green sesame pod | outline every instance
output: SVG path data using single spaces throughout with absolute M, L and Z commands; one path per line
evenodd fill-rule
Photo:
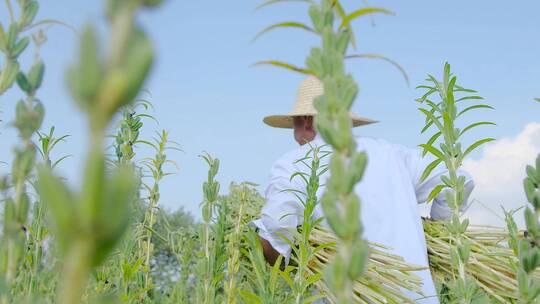
M 98 209 L 99 214 L 94 223 L 95 228 L 100 226 L 99 233 L 94 233 L 96 240 L 96 244 L 99 249 L 94 257 L 93 265 L 99 265 L 111 251 L 121 238 L 127 227 L 130 221 L 129 203 L 133 200 L 136 189 L 136 182 L 133 177 L 134 173 L 130 166 L 121 166 L 115 170 L 105 184 L 104 204 Z
M 25 223 L 27 219 L 30 204 L 30 200 L 27 194 L 28 193 L 23 193 L 20 198 L 20 200 L 18 204 L 18 208 L 16 217 L 20 224 L 21 223 Z
M 32 66 L 28 74 L 28 80 L 34 92 L 38 89 L 39 89 L 42 83 L 44 74 L 45 68 L 43 61 L 39 60 Z
M 79 232 L 79 215 L 75 208 L 75 199 L 73 195 L 68 189 L 62 180 L 53 174 L 50 169 L 45 166 L 41 166 L 38 170 L 38 176 L 37 183 L 41 200 L 46 204 L 50 210 L 54 224 L 53 227 L 56 231 L 55 238 L 58 242 L 62 251 L 65 252 L 78 232 Z
M 0 24 L 0 51 L 5 52 L 6 50 L 6 35 L 3 27 L 1 23 Z
M 19 22 L 21 28 L 23 28 L 31 24 L 35 18 L 37 14 L 39 7 L 39 5 L 37 1 L 29 1 L 25 6 L 23 10 L 21 18 Z
M 143 0 L 143 5 L 146 7 L 156 7 L 160 5 L 165 1 L 162 0 Z
M 355 153 L 352 157 L 350 165 L 348 175 L 347 181 L 346 194 L 352 192 L 354 187 L 363 177 L 366 168 L 367 162 L 367 155 L 364 151 L 360 153 Z
M 346 210 L 344 220 L 342 223 L 346 231 L 343 239 L 348 239 L 350 240 L 356 237 L 360 234 L 361 225 L 359 220 L 360 210 L 360 200 L 355 193 L 352 193 L 347 196 L 343 202 L 345 210 Z
M 310 6 L 309 11 L 309 15 L 314 26 L 314 28 L 317 33 L 321 33 L 323 30 L 323 21 L 321 15 L 321 11 L 320 6 L 314 4 Z
M 350 280 L 355 280 L 359 278 L 365 270 L 367 264 L 369 253 L 369 247 L 366 242 L 360 239 L 356 239 L 353 244 L 351 254 L 351 258 L 348 269 L 349 269 L 348 273 Z
M 11 51 L 11 57 L 15 59 L 16 58 L 26 49 L 29 44 L 30 41 L 28 37 L 25 37 L 20 40 L 14 45 L 13 46 L 10 51 Z
M 329 187 L 333 189 L 337 193 L 346 193 L 347 182 L 346 178 L 347 178 L 346 174 L 345 163 L 343 156 L 339 153 L 333 153 L 331 159 L 330 166 L 331 176 L 328 181 Z
M 6 49 L 11 50 L 13 47 L 15 43 L 18 33 L 18 27 L 16 23 L 12 23 L 9 28 L 8 33 L 6 37 Z
M 350 32 L 348 29 L 344 29 L 339 35 L 338 41 L 336 47 L 339 52 L 344 55 L 346 52 L 350 43 L 350 39 L 351 37 Z
M 524 186 L 525 192 L 527 199 L 530 203 L 532 203 L 536 189 L 531 179 L 527 178 L 524 181 Z
M 343 224 L 342 218 L 336 205 L 336 199 L 331 193 L 327 192 L 321 197 L 321 205 L 325 214 L 325 218 L 331 228 L 335 233 L 337 237 L 342 238 L 346 234 L 346 230 Z
M 83 108 L 90 107 L 89 103 L 94 99 L 99 88 L 103 75 L 103 69 L 99 54 L 99 46 L 97 36 L 94 29 L 89 25 L 87 25 L 84 30 L 80 42 L 80 56 L 77 74 L 77 86 L 79 90 L 80 98 L 79 102 L 86 104 Z
M 137 30 L 133 32 L 132 37 L 131 37 L 123 65 L 124 76 L 128 79 L 127 85 L 128 84 L 125 95 L 116 105 L 116 109 L 127 104 L 133 100 L 139 92 L 147 76 L 153 61 L 153 52 L 151 42 L 142 31 Z
M 347 266 L 345 261 L 340 255 L 336 255 L 333 261 L 328 267 L 326 274 L 326 280 L 330 285 L 332 290 L 341 290 L 345 287 L 345 283 L 347 270 Z
M 3 71 L 1 71 L 0 80 L 0 93 L 4 92 L 12 86 L 20 69 L 19 67 L 19 63 L 15 61 L 8 61 L 5 66 Z
M 16 214 L 15 205 L 12 199 L 10 198 L 9 198 L 4 201 L 4 212 L 3 227 L 4 225 L 3 231 L 10 234 L 15 232 L 17 228 L 16 229 L 16 225 L 14 222 L 15 217 L 16 219 Z
M 27 94 L 31 94 L 32 92 L 32 87 L 26 76 L 23 72 L 19 72 L 17 75 L 16 79 L 17 85 L 18 83 L 19 88 Z

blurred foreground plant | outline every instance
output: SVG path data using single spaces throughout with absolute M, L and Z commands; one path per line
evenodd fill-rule
M 15 157 L 12 163 L 11 182 L 13 189 L 13 195 L 5 199 L 4 204 L 2 246 L 0 252 L 0 284 L 8 288 L 0 288 L 0 301 L 8 304 L 13 285 L 26 250 L 26 232 L 29 227 L 27 222 L 31 205 L 31 199 L 27 191 L 27 180 L 31 175 L 34 168 L 36 155 L 36 146 L 32 139 L 33 135 L 40 129 L 44 116 L 45 108 L 36 95 L 37 91 L 41 86 L 45 68 L 38 52 L 40 45 L 43 41 L 39 39 L 34 39 L 36 46 L 36 52 L 33 65 L 28 72 L 21 71 L 17 58 L 28 45 L 31 39 L 27 37 L 17 40 L 21 31 L 31 24 L 37 12 L 38 6 L 37 1 L 20 1 L 21 13 L 20 20 L 15 21 L 9 0 L 7 3 L 12 21 L 8 34 L 4 33 L 0 23 L 0 49 L 5 55 L 4 68 L 0 73 L 0 96 L 16 81 L 26 96 L 24 100 L 19 100 L 16 105 L 14 125 L 22 142 L 14 151 Z
M 491 137 L 478 140 L 464 150 L 460 142 L 463 135 L 475 127 L 495 124 L 490 122 L 475 122 L 461 129 L 456 126 L 456 120 L 466 113 L 479 109 L 493 109 L 487 104 L 476 104 L 465 106 L 460 110 L 461 105 L 471 101 L 484 99 L 479 96 L 473 95 L 476 91 L 464 88 L 456 84 L 457 77 L 451 74 L 450 66 L 447 62 L 444 67 L 443 81 L 439 82 L 436 78 L 430 75 L 428 77 L 429 85 L 422 85 L 417 87 L 428 91 L 416 101 L 426 106 L 419 109 L 426 117 L 426 124 L 422 131 L 422 134 L 434 126 L 436 130 L 426 144 L 419 145 L 424 149 L 424 154 L 431 153 L 436 159 L 425 169 L 420 180 L 424 181 L 439 164 L 444 163 L 450 175 L 441 177 L 442 184 L 434 188 L 430 194 L 427 201 L 431 201 L 443 191 L 447 203 L 453 213 L 451 220 L 445 225 L 453 239 L 454 248 L 450 251 L 453 270 L 453 274 L 450 289 L 450 295 L 442 295 L 448 296 L 457 303 L 476 303 L 480 301 L 485 301 L 485 296 L 478 287 L 473 279 L 468 276 L 466 270 L 470 254 L 470 242 L 463 236 L 469 225 L 469 219 L 460 220 L 460 215 L 466 203 L 465 185 L 466 177 L 459 174 L 459 170 L 466 156 L 485 143 L 495 140 Z M 460 98 L 455 97 L 455 93 L 470 93 Z M 433 100 L 435 93 L 440 99 L 439 103 Z M 442 137 L 441 143 L 436 147 L 437 140 Z
M 46 168 L 40 168 L 38 184 L 44 201 L 50 208 L 55 227 L 55 237 L 64 256 L 62 285 L 59 297 L 60 303 L 80 303 L 87 281 L 89 272 L 104 260 L 121 238 L 129 222 L 129 203 L 135 196 L 137 183 L 134 177 L 133 169 L 129 166 L 119 166 L 108 176 L 105 171 L 104 140 L 106 129 L 117 110 L 123 106 L 133 102 L 146 78 L 153 60 L 153 53 L 150 41 L 134 21 L 136 11 L 143 6 L 154 6 L 157 1 L 119 0 L 111 0 L 107 2 L 108 16 L 111 26 L 109 51 L 105 58 L 102 57 L 96 33 L 92 26 L 87 26 L 81 37 L 79 61 L 68 70 L 68 78 L 69 88 L 73 97 L 88 116 L 90 131 L 89 150 L 81 192 L 77 194 L 68 189 L 62 180 L 54 175 Z
M 527 176 L 524 181 L 524 188 L 527 200 L 530 205 L 525 207 L 524 216 L 525 217 L 526 231 L 523 237 L 520 237 L 516 224 L 511 213 L 506 214 L 507 225 L 510 238 L 509 245 L 512 249 L 518 258 L 518 262 L 514 265 L 517 278 L 519 292 L 518 303 L 523 304 L 536 303 L 540 297 L 540 281 L 534 276 L 535 272 L 540 266 L 540 223 L 538 219 L 540 212 L 540 155 L 537 157 L 535 166 L 527 166 L 526 170 Z
M 326 184 L 327 188 L 320 201 L 327 221 L 339 240 L 338 254 L 328 268 L 325 278 L 338 303 L 353 303 L 353 282 L 359 278 L 364 270 L 368 254 L 368 247 L 362 236 L 363 229 L 360 218 L 360 201 L 353 188 L 362 178 L 367 160 L 367 154 L 356 152 L 356 144 L 352 132 L 352 122 L 349 112 L 358 92 L 358 87 L 351 75 L 345 72 L 346 54 L 350 46 L 356 47 L 351 22 L 360 17 L 375 13 L 390 13 L 387 9 L 372 7 L 360 8 L 348 14 L 338 0 L 321 0 L 320 2 L 312 1 L 304 1 L 310 4 L 309 13 L 312 26 L 294 22 L 287 22 L 267 27 L 262 33 L 278 28 L 302 28 L 317 35 L 321 40 L 321 47 L 313 48 L 306 62 L 307 68 L 300 68 L 293 65 L 273 60 L 260 62 L 258 64 L 270 64 L 298 72 L 313 75 L 323 82 L 325 94 L 314 102 L 318 113 L 315 120 L 317 131 L 333 150 L 329 168 L 331 174 Z M 267 0 L 260 6 L 265 6 L 283 1 Z M 335 25 L 337 19 L 340 25 Z

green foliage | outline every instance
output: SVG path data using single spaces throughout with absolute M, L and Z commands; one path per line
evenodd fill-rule
M 6 244 L 0 250 L 0 282 L 5 282 L 6 290 L 0 289 L 0 303 L 8 303 L 12 297 L 11 290 L 15 285 L 18 270 L 28 252 L 27 240 L 25 234 L 30 227 L 28 220 L 32 205 L 31 198 L 27 190 L 27 180 L 32 174 L 36 160 L 36 146 L 33 141 L 32 136 L 40 129 L 44 116 L 44 106 L 36 96 L 37 91 L 42 83 L 45 67 L 37 52 L 32 66 L 28 72 L 21 71 L 18 58 L 31 42 L 29 37 L 19 37 L 24 30 L 32 23 L 38 9 L 37 1 L 19 1 L 21 13 L 17 21 L 14 16 L 10 1 L 6 1 L 10 12 L 11 22 L 6 32 L 0 23 L 0 50 L 4 55 L 3 67 L 0 71 L 0 96 L 8 90 L 16 80 L 26 97 L 18 101 L 15 108 L 15 120 L 13 124 L 21 140 L 20 144 L 14 149 L 15 158 L 12 163 L 11 182 L 13 193 L 5 195 L 4 206 L 2 244 Z M 36 49 L 38 50 L 41 42 L 35 38 Z
M 218 287 L 223 277 L 223 272 L 224 262 L 226 258 L 224 254 L 225 223 L 226 205 L 220 205 L 218 199 L 220 185 L 215 179 L 219 169 L 219 161 L 207 154 L 201 156 L 209 166 L 208 177 L 207 181 L 203 185 L 203 201 L 201 205 L 203 223 L 200 232 L 202 243 L 202 247 L 199 253 L 199 262 L 197 263 L 195 272 L 198 277 L 199 283 L 196 289 L 196 298 L 198 303 L 211 303 L 220 302 L 221 297 L 217 294 Z
M 20 65 L 18 59 L 28 46 L 30 42 L 30 37 L 22 35 L 24 32 L 33 27 L 33 23 L 39 8 L 38 2 L 34 0 L 28 0 L 18 1 L 20 9 L 20 13 L 17 20 L 11 5 L 11 0 L 7 0 L 6 3 L 10 17 L 10 23 L 6 26 L 0 23 L 0 52 L 4 54 L 3 67 L 0 67 L 0 96 L 8 90 L 17 81 L 21 90 L 30 95 L 34 95 L 36 90 L 40 87 L 43 76 L 44 66 L 42 62 L 36 62 L 28 74 L 21 72 Z
M 448 170 L 448 176 L 441 176 L 442 184 L 434 188 L 428 197 L 429 202 L 443 192 L 446 200 L 454 215 L 446 225 L 455 245 L 450 252 L 453 269 L 453 274 L 450 289 L 452 301 L 456 301 L 460 303 L 475 303 L 486 301 L 485 296 L 474 282 L 466 273 L 466 269 L 470 253 L 470 244 L 463 236 L 469 225 L 469 219 L 460 220 L 460 213 L 465 202 L 465 177 L 459 175 L 458 169 L 460 168 L 465 157 L 478 147 L 495 139 L 487 138 L 478 140 L 464 150 L 460 141 L 465 133 L 473 128 L 483 125 L 495 125 L 490 122 L 476 122 L 461 129 L 456 126 L 456 122 L 464 113 L 479 109 L 491 109 L 491 106 L 484 104 L 467 105 L 469 100 L 482 100 L 482 97 L 475 95 L 476 91 L 464 88 L 456 84 L 457 77 L 451 74 L 448 62 L 444 65 L 443 80 L 439 81 L 429 74 L 427 80 L 430 84 L 417 87 L 428 91 L 420 98 L 416 100 L 426 107 L 418 108 L 426 117 L 423 133 L 434 127 L 435 133 L 426 144 L 419 145 L 424 149 L 424 154 L 431 153 L 436 158 L 425 170 L 421 178 L 423 182 L 442 161 Z M 456 94 L 464 93 L 464 97 L 456 98 Z M 435 143 L 442 138 L 438 148 Z M 434 101 L 437 96 L 441 101 Z
M 313 213 L 319 202 L 317 195 L 320 184 L 319 177 L 329 169 L 324 161 L 331 153 L 328 151 L 324 151 L 325 146 L 319 147 L 311 147 L 305 157 L 296 161 L 297 164 L 302 164 L 308 169 L 309 173 L 299 172 L 294 173 L 291 179 L 298 178 L 305 184 L 305 191 L 291 190 L 287 190 L 295 195 L 304 208 L 303 219 L 300 230 L 295 234 L 292 240 L 285 239 L 290 243 L 292 250 L 292 254 L 291 259 L 294 265 L 287 266 L 281 274 L 285 281 L 290 287 L 293 299 L 293 303 L 299 304 L 304 303 L 310 303 L 324 296 L 323 294 L 312 295 L 312 288 L 322 277 L 321 273 L 313 273 L 308 266 L 313 263 L 316 258 L 315 254 L 329 244 L 323 244 L 313 245 L 311 236 L 314 228 L 324 219 L 322 218 L 317 219 L 313 218 Z
M 103 149 L 103 140 L 106 129 L 113 115 L 119 108 L 132 102 L 139 92 L 147 74 L 152 61 L 152 50 L 147 37 L 134 24 L 134 15 L 139 3 L 135 1 L 121 1 L 111 19 L 111 45 L 105 61 L 100 57 L 97 38 L 91 26 L 87 27 L 81 38 L 80 51 L 78 63 L 72 66 L 68 73 L 69 87 L 74 98 L 87 114 L 91 131 L 90 150 L 86 165 L 81 192 L 77 194 L 68 189 L 62 180 L 54 175 L 46 168 L 40 168 L 38 181 L 39 191 L 43 200 L 50 208 L 55 228 L 55 237 L 64 256 L 62 288 L 59 297 L 60 303 L 79 303 L 85 290 L 90 271 L 104 261 L 120 240 L 129 223 L 130 213 L 130 203 L 136 195 L 137 182 L 131 166 L 119 166 L 113 170 L 111 174 L 106 174 L 106 162 Z
M 510 237 L 509 246 L 513 249 L 514 253 L 520 261 L 514 265 L 519 289 L 518 303 L 536 303 L 540 295 L 540 281 L 533 275 L 540 265 L 540 223 L 538 219 L 540 212 L 540 154 L 536 160 L 535 166 L 527 166 L 526 171 L 527 176 L 524 180 L 524 188 L 529 206 L 525 206 L 524 216 L 527 229 L 522 237 L 519 236 L 518 230 L 513 218 L 513 213 L 506 213 L 506 219 Z

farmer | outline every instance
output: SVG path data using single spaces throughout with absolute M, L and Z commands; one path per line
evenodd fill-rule
M 432 189 L 441 183 L 441 176 L 449 174 L 443 166 L 437 167 L 423 183 L 419 178 L 432 159 L 422 157 L 422 150 L 411 149 L 379 139 L 367 137 L 356 137 L 357 150 L 367 152 L 368 158 L 366 170 L 362 180 L 354 189 L 362 201 L 361 219 L 364 226 L 364 236 L 367 240 L 392 247 L 392 252 L 401 256 L 408 262 L 417 265 L 428 267 L 427 249 L 418 204 L 425 203 Z M 326 145 L 316 131 L 314 124 L 317 113 L 313 105 L 314 99 L 323 94 L 323 85 L 317 78 L 310 76 L 301 83 L 293 111 L 287 115 L 278 115 L 265 117 L 264 122 L 271 127 L 293 129 L 295 140 L 300 146 L 286 154 L 276 161 L 271 170 L 271 177 L 265 193 L 266 201 L 261 213 L 261 218 L 252 223 L 258 231 L 266 259 L 272 264 L 280 254 L 288 261 L 292 249 L 282 237 L 292 238 L 292 232 L 302 223 L 303 207 L 292 192 L 283 190 L 292 189 L 304 191 L 306 186 L 298 179 L 290 179 L 292 174 L 299 171 L 310 174 L 301 164 L 295 164 L 295 160 L 303 158 L 312 146 Z M 439 303 L 430 271 L 426 270 L 415 273 L 423 279 L 423 291 L 425 298 L 413 292 L 406 293 L 412 299 L 416 299 L 420 303 Z M 432 220 L 448 220 L 452 213 L 445 200 L 444 192 L 433 199 L 430 214 Z M 350 113 L 354 128 L 377 122 L 372 120 L 358 117 Z M 475 185 L 466 172 L 458 172 L 467 178 L 465 185 L 465 202 Z M 323 216 L 322 207 L 318 204 L 313 215 L 315 219 Z M 327 171 L 321 178 L 321 186 L 327 177 Z M 318 192 L 319 197 L 325 190 L 323 185 Z

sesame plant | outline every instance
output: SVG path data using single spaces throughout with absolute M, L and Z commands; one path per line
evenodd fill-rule
M 451 250 L 451 257 L 453 274 L 449 283 L 450 294 L 446 296 L 457 303 L 476 303 L 480 301 L 485 301 L 484 294 L 472 278 L 468 275 L 466 270 L 470 255 L 470 242 L 463 236 L 469 225 L 469 219 L 460 220 L 460 216 L 465 204 L 465 184 L 466 178 L 458 172 L 466 156 L 482 145 L 495 139 L 491 138 L 479 139 L 466 148 L 462 147 L 461 140 L 464 134 L 477 127 L 487 125 L 494 125 L 494 123 L 482 121 L 473 123 L 461 128 L 457 124 L 458 119 L 467 113 L 482 109 L 493 109 L 489 105 L 481 103 L 469 104 L 473 101 L 482 99 L 475 91 L 461 87 L 456 83 L 457 77 L 450 72 L 450 65 L 446 62 L 443 73 L 443 80 L 441 81 L 430 75 L 427 80 L 430 84 L 417 87 L 428 91 L 420 98 L 416 100 L 424 106 L 418 109 L 426 116 L 426 124 L 421 133 L 434 129 L 434 133 L 426 144 L 419 145 L 424 149 L 424 154 L 430 153 L 435 159 L 423 172 L 421 179 L 423 182 L 439 164 L 443 163 L 448 170 L 448 176 L 441 176 L 441 184 L 433 189 L 428 198 L 430 202 L 441 193 L 452 210 L 453 214 L 446 226 L 452 238 L 454 246 Z M 460 93 L 463 97 L 455 96 Z
M 19 69 L 15 54 L 10 53 L 14 50 L 5 49 L 4 53 L 8 56 L 2 77 L 9 77 L 0 79 L 0 94 L 9 88 L 12 83 L 11 76 L 7 75 L 15 70 L 16 80 L 18 85 L 25 95 L 24 99 L 19 100 L 16 105 L 14 126 L 21 140 L 20 144 L 14 149 L 15 158 L 12 163 L 11 182 L 13 193 L 5 198 L 4 205 L 4 226 L 2 243 L 6 245 L 1 247 L 0 258 L 0 280 L 4 282 L 8 289 L 12 288 L 23 256 L 25 256 L 26 244 L 25 232 L 29 226 L 28 219 L 31 206 L 31 198 L 28 193 L 27 180 L 31 175 L 36 159 L 36 146 L 33 140 L 34 134 L 40 129 L 44 116 L 44 106 L 37 96 L 37 92 L 43 82 L 44 64 L 38 54 L 40 41 L 36 40 L 36 52 L 33 65 L 27 73 Z M 36 10 L 31 18 L 27 17 L 20 23 L 26 25 L 31 23 L 37 11 L 37 2 L 32 10 Z M 2 303 L 8 303 L 10 298 L 9 292 L 1 292 L 0 299 Z M 25 49 L 30 39 L 26 37 L 18 43 L 23 43 L 22 49 L 16 52 L 17 56 Z M 17 36 L 17 24 L 12 24 L 11 36 Z M 14 44 L 6 40 L 4 44 L 9 45 Z M 8 47 L 2 45 L 2 49 Z M 16 69 L 11 71 L 8 69 Z
M 112 0 L 107 2 L 107 16 L 111 26 L 110 32 L 111 44 L 105 56 L 101 55 L 98 39 L 93 25 L 87 26 L 81 36 L 79 59 L 68 71 L 68 84 L 72 97 L 88 117 L 90 133 L 89 145 L 90 149 L 86 162 L 86 167 L 80 194 L 69 189 L 61 179 L 56 176 L 46 167 L 40 168 L 38 183 L 43 200 L 50 208 L 55 228 L 54 235 L 63 254 L 62 281 L 58 297 L 60 303 L 79 303 L 85 291 L 90 271 L 102 263 L 121 238 L 129 222 L 129 203 L 133 198 L 136 188 L 132 168 L 125 166 L 116 167 L 110 175 L 105 174 L 104 138 L 106 130 L 114 114 L 122 107 L 133 102 L 146 78 L 153 60 L 153 53 L 150 41 L 134 20 L 136 11 L 144 7 L 153 7 L 158 5 L 160 1 L 116 1 Z
M 372 7 L 360 8 L 348 14 L 337 0 L 322 0 L 320 1 L 303 1 L 310 4 L 309 13 L 312 26 L 299 23 L 285 23 L 267 28 L 263 32 L 283 27 L 302 28 L 317 35 L 321 40 L 321 46 L 313 48 L 306 61 L 306 67 L 302 68 L 275 60 L 259 62 L 259 64 L 270 64 L 286 68 L 298 72 L 314 75 L 324 83 L 325 94 L 316 100 L 315 107 L 319 113 L 315 121 L 318 132 L 334 151 L 329 164 L 330 176 L 326 184 L 327 188 L 321 199 L 321 204 L 327 222 L 338 238 L 338 253 L 327 269 L 325 279 L 338 303 L 353 303 L 353 283 L 362 275 L 368 255 L 368 247 L 362 236 L 362 227 L 360 219 L 360 200 L 354 191 L 354 186 L 361 180 L 367 160 L 366 153 L 356 152 L 356 143 L 352 134 L 352 125 L 349 112 L 358 92 L 358 87 L 351 75 L 345 71 L 345 61 L 349 47 L 355 45 L 351 22 L 357 18 L 375 13 L 391 13 L 385 9 Z M 269 5 L 283 1 L 266 1 L 262 6 Z
M 226 295 L 226 303 L 233 304 L 238 303 L 237 290 L 239 282 L 238 276 L 240 269 L 240 260 L 241 254 L 238 249 L 241 245 L 242 237 L 246 228 L 246 222 L 244 219 L 248 210 L 250 201 L 249 198 L 250 183 L 243 183 L 239 185 L 238 197 L 237 201 L 233 195 L 231 200 L 226 202 L 222 198 L 222 204 L 232 207 L 229 209 L 233 211 L 233 205 L 236 205 L 236 212 L 231 212 L 230 213 L 227 222 L 231 224 L 226 239 L 227 244 L 225 250 L 226 250 L 227 262 L 227 276 L 224 285 L 224 291 Z
M 513 265 L 516 276 L 518 288 L 517 303 L 523 304 L 536 303 L 540 297 L 540 279 L 535 275 L 540 265 L 540 250 L 539 246 L 540 238 L 540 224 L 538 218 L 540 211 L 540 197 L 539 193 L 540 177 L 540 154 L 536 160 L 535 166 L 527 166 L 526 172 L 527 176 L 524 180 L 524 188 L 529 206 L 525 207 L 524 215 L 526 228 L 525 234 L 521 235 L 513 218 L 514 211 L 506 213 L 506 218 L 509 235 L 509 245 L 518 259 Z
M 201 238 L 202 246 L 199 256 L 199 262 L 196 266 L 196 271 L 199 282 L 196 289 L 197 303 L 211 303 L 220 302 L 221 296 L 218 292 L 218 288 L 223 278 L 223 268 L 226 257 L 224 255 L 225 210 L 221 207 L 225 205 L 220 205 L 218 200 L 220 185 L 215 179 L 219 169 L 219 159 L 215 159 L 207 154 L 201 156 L 209 166 L 208 177 L 203 186 L 203 201 L 201 204 L 202 217 L 203 221 L 200 234 Z
M 148 208 L 145 215 L 143 227 L 147 230 L 145 244 L 145 260 L 144 264 L 145 268 L 145 287 L 146 289 L 150 288 L 151 283 L 150 272 L 150 265 L 153 248 L 152 241 L 153 229 L 155 222 L 155 214 L 160 198 L 159 185 L 162 179 L 167 176 L 173 174 L 170 172 L 166 172 L 164 166 L 168 164 L 171 164 L 177 167 L 175 162 L 167 159 L 166 151 L 172 149 L 179 150 L 176 143 L 170 140 L 168 132 L 166 130 L 162 130 L 154 140 L 154 142 L 147 142 L 154 150 L 156 154 L 155 154 L 154 158 L 149 158 L 144 161 L 145 166 L 151 174 L 152 180 L 152 185 L 143 184 L 148 193 Z
M 324 218 L 314 218 L 313 213 L 319 202 L 317 195 L 320 184 L 320 176 L 324 174 L 327 170 L 327 165 L 324 161 L 331 153 L 323 150 L 324 146 L 311 147 L 304 157 L 294 162 L 299 165 L 303 165 L 309 173 L 300 171 L 296 172 L 291 176 L 291 180 L 295 179 L 300 179 L 301 183 L 305 185 L 305 190 L 300 191 L 292 189 L 286 191 L 293 193 L 299 201 L 304 207 L 303 218 L 301 227 L 291 240 L 284 238 L 292 248 L 292 254 L 291 259 L 294 265 L 287 266 L 282 275 L 286 282 L 289 286 L 295 303 L 311 303 L 324 296 L 322 293 L 314 294 L 312 288 L 321 278 L 321 273 L 311 271 L 309 265 L 314 263 L 317 253 L 329 245 L 325 243 L 314 245 L 312 241 L 312 233 L 316 226 L 320 224 Z M 294 272 L 293 276 L 290 272 Z
M 287 303 L 292 301 L 291 297 L 288 292 L 284 292 L 284 284 L 281 279 L 281 272 L 279 268 L 282 264 L 283 256 L 279 255 L 273 265 L 269 265 L 266 261 L 258 235 L 254 230 L 251 229 L 244 235 L 246 246 L 240 249 L 242 253 L 246 258 L 246 261 L 242 264 L 242 268 L 247 275 L 246 281 L 247 285 L 238 292 L 245 303 L 267 304 L 278 303 Z
M 4 56 L 3 66 L 0 67 L 0 96 L 8 90 L 15 82 L 20 70 L 19 57 L 29 45 L 30 41 L 27 31 L 36 25 L 33 23 L 39 9 L 39 3 L 34 0 L 28 0 L 18 1 L 20 12 L 18 17 L 10 0 L 5 1 L 9 16 L 9 23 L 5 26 L 0 22 L 0 51 Z

